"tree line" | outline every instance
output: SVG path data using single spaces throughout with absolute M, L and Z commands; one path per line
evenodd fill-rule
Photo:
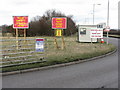
M 54 36 L 54 30 L 52 28 L 52 17 L 66 17 L 67 19 L 67 28 L 68 29 L 64 30 L 64 34 L 65 36 L 69 36 L 75 34 L 78 30 L 76 29 L 78 29 L 74 21 L 72 20 L 73 16 L 71 15 L 66 16 L 65 14 L 60 12 L 61 11 L 52 10 L 48 10 L 41 16 L 37 16 L 32 18 L 32 19 L 29 23 L 29 28 L 27 30 L 27 36 L 31 36 L 29 37 L 34 36 Z M 5 35 L 9 33 L 10 34 L 13 36 L 15 36 L 15 28 L 14 30 L 13 25 L 3 25 L 1 26 L 0 27 L 1 29 L 2 27 L 2 34 Z M 120 30 L 117 30 L 111 29 L 109 33 L 110 34 L 120 35 Z M 19 36 L 23 36 L 23 32 L 24 33 L 22 29 L 19 29 Z M 106 32 L 103 33 L 106 34 Z
M 48 10 L 42 15 L 44 16 L 37 16 L 33 18 L 32 19 L 29 23 L 29 28 L 27 30 L 27 36 L 54 36 L 54 30 L 52 30 L 52 17 L 66 17 L 67 19 L 67 28 L 68 29 L 64 30 L 64 34 L 65 36 L 69 36 L 75 34 L 77 32 L 77 28 L 75 23 L 72 19 L 72 17 L 74 16 L 70 15 L 67 16 L 59 11 L 53 10 Z M 11 33 L 14 37 L 15 35 L 15 29 L 13 29 L 13 25 L 3 25 L 2 27 L 2 31 L 3 35 L 5 33 Z M 22 29 L 20 30 L 19 28 L 19 35 L 23 35 L 23 31 Z
M 109 34 L 114 35 L 120 35 L 120 29 L 116 30 L 117 29 L 110 29 Z M 103 34 L 107 34 L 107 32 L 103 32 Z

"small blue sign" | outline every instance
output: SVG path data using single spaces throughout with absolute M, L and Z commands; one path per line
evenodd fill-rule
M 36 39 L 36 52 L 44 52 L 44 39 L 40 38 L 41 39 Z

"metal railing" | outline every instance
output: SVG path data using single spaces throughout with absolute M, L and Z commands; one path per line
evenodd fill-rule
M 1 56 L 0 61 L 0 67 L 8 67 L 20 65 L 32 63 L 43 62 L 47 61 L 45 59 L 45 53 L 43 52 L 36 52 L 35 47 L 36 40 L 35 38 L 33 39 L 27 39 L 23 40 L 25 39 L 20 39 L 16 40 L 15 38 L 9 39 L 7 39 L 3 37 L 0 41 L 1 42 L 0 49 L 1 47 L 0 53 L 1 51 L 0 56 Z

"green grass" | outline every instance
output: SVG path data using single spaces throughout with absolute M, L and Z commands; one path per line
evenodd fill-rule
M 114 45 L 110 44 L 106 45 L 108 44 L 95 43 L 91 44 L 92 43 L 79 43 L 76 41 L 76 37 L 67 37 L 63 38 L 65 39 L 65 47 L 66 45 L 65 49 L 61 49 L 62 41 L 61 43 L 61 38 L 57 38 L 57 42 L 58 42 L 59 49 L 57 49 L 53 46 L 56 46 L 54 45 L 54 41 L 53 37 L 44 37 L 47 39 L 46 44 L 47 44 L 47 48 L 45 50 L 45 56 L 47 61 L 43 63 L 39 63 L 31 64 L 24 65 L 12 67 L 2 68 L 2 71 L 5 72 L 20 70 L 22 70 L 32 68 L 41 67 L 53 65 L 58 64 L 66 63 L 75 61 L 82 60 L 90 58 L 97 56 L 98 56 L 108 53 L 112 51 L 116 48 Z M 33 38 L 37 38 L 35 37 L 30 37 Z

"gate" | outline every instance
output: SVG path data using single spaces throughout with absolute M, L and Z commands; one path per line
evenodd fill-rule
M 17 40 L 16 41 L 15 37 L 8 37 L 10 38 L 3 37 L 0 41 L 1 45 L 0 46 L 1 50 L 0 51 L 1 52 L 0 55 L 1 56 L 0 61 L 0 67 L 4 68 L 5 67 L 9 67 L 21 65 L 33 63 L 43 62 L 47 61 L 45 59 L 45 53 L 43 52 L 36 52 L 35 47 L 36 39 L 34 38 L 26 38 L 28 39 L 21 38 Z

